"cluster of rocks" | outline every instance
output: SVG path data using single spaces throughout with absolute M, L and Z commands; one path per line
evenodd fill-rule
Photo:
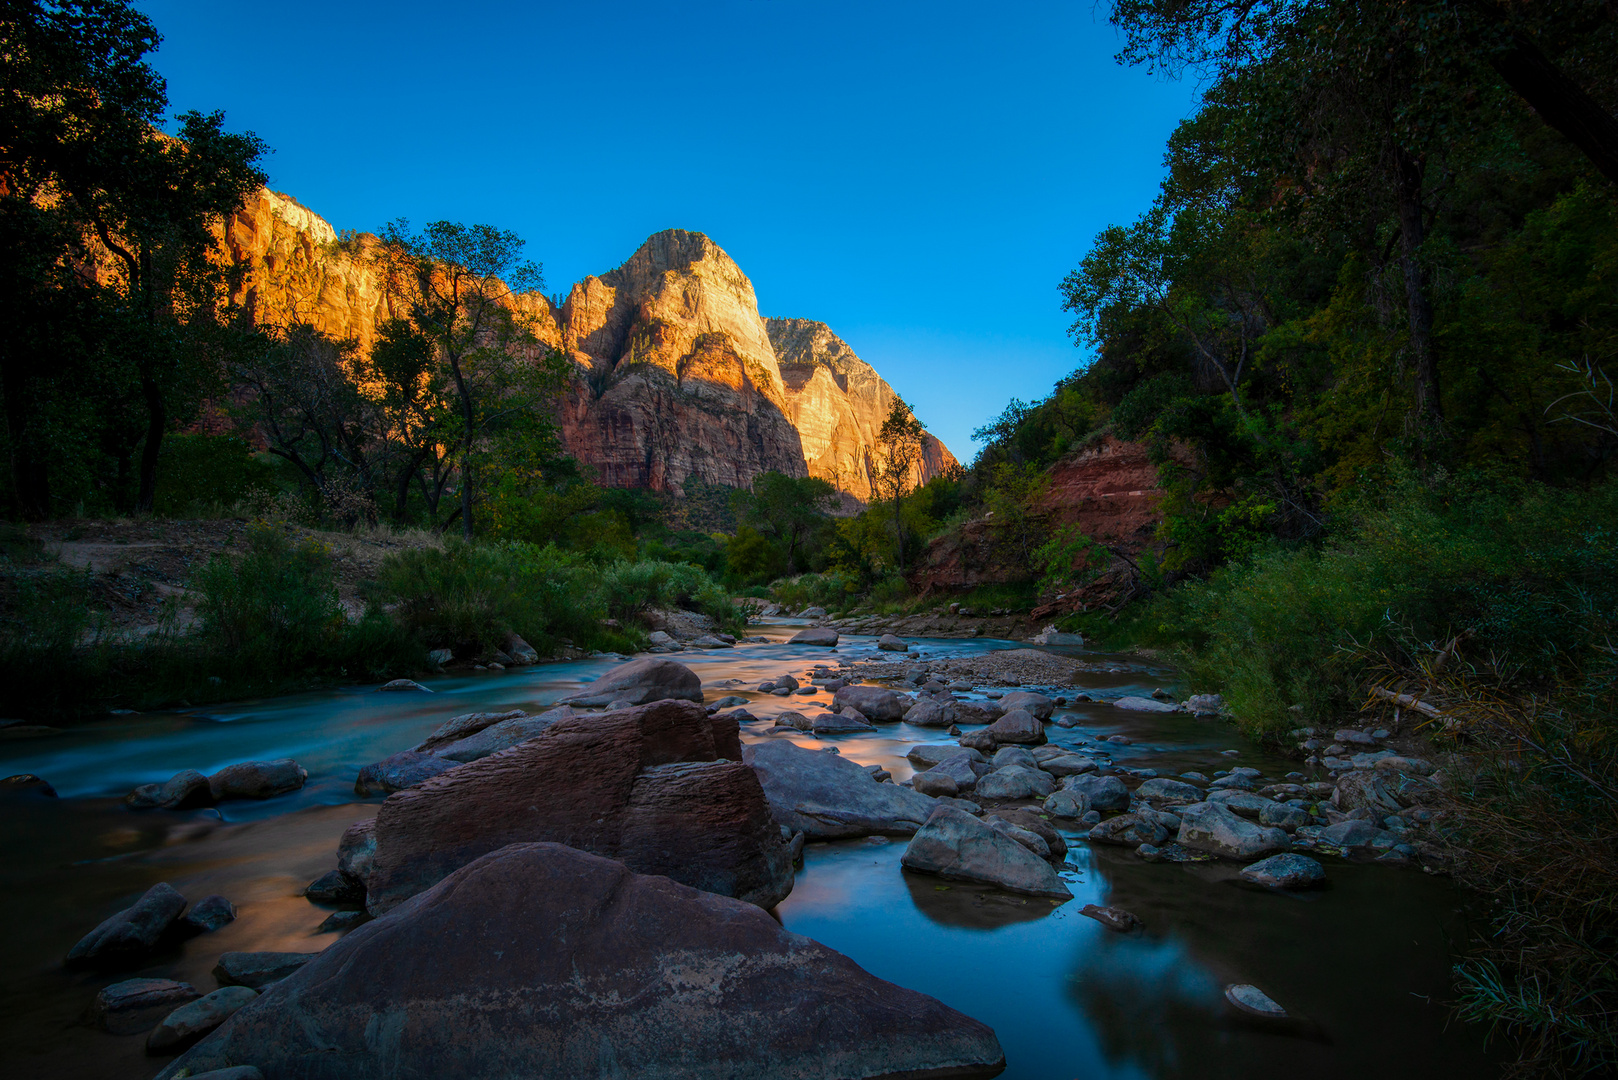
M 211 806 L 223 801 L 238 799 L 267 799 L 302 789 L 308 777 L 308 771 L 290 758 L 270 761 L 254 761 L 230 765 L 209 776 L 190 769 L 181 771 L 162 784 L 147 784 L 136 788 L 125 797 L 125 805 L 134 810 L 158 809 L 180 810 Z
M 166 882 L 155 884 L 131 905 L 111 915 L 75 944 L 64 961 L 69 969 L 103 971 L 140 967 L 189 938 L 218 929 L 236 918 L 235 906 L 224 896 L 210 895 L 189 906 L 186 898 Z M 86 1014 L 92 1025 L 119 1036 L 150 1032 L 146 1045 L 150 1053 L 176 1053 L 207 1034 L 255 995 L 255 990 L 226 986 L 205 996 L 190 984 L 162 978 L 130 978 L 100 989 Z
M 520 636 L 513 632 L 507 634 L 503 647 L 487 649 L 476 657 L 462 659 L 458 665 L 478 670 L 503 670 L 509 667 L 531 665 L 539 662 L 540 657 L 537 651 Z M 451 648 L 437 648 L 429 651 L 428 659 L 435 667 L 444 668 L 456 663 L 457 659 Z
M 164 881 L 152 886 L 132 905 L 110 916 L 74 945 L 65 960 L 68 968 L 101 970 L 135 967 L 186 938 L 215 930 L 235 919 L 237 911 L 227 898 L 216 895 L 205 897 L 187 911 L 188 903 L 184 896 Z

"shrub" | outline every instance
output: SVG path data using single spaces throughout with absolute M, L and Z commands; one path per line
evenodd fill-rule
M 172 434 L 163 439 L 159 455 L 160 483 L 156 491 L 154 510 L 160 515 L 174 517 L 205 507 L 229 507 L 265 498 L 275 492 L 277 468 L 256 458 L 249 444 L 237 437 L 196 434 Z
M 839 610 L 849 603 L 858 586 L 852 578 L 840 573 L 833 572 L 825 574 L 805 574 L 772 582 L 769 587 L 770 593 L 777 602 L 794 611 L 818 605 L 829 610 Z
M 745 617 L 732 601 L 725 589 L 699 566 L 643 559 L 637 562 L 619 562 L 603 568 L 599 577 L 599 592 L 607 611 L 615 618 L 629 618 L 651 609 L 691 609 L 710 616 L 722 627 L 733 630 L 745 626 Z
M 323 653 L 331 638 L 340 635 L 345 625 L 329 548 L 311 538 L 295 544 L 282 530 L 260 525 L 248 528 L 245 552 L 238 558 L 219 554 L 193 575 L 191 585 L 198 597 L 196 608 L 204 635 L 230 654 L 267 666 L 282 662 L 303 663 Z
M 448 647 L 461 653 L 479 653 L 504 646 L 507 635 L 515 631 L 538 650 L 547 651 L 561 638 L 587 638 L 605 613 L 589 588 L 589 573 L 579 558 L 555 549 L 517 542 L 472 544 L 451 540 L 444 548 L 413 549 L 387 556 L 379 570 L 371 598 L 394 605 L 397 620 L 430 647 Z
M 1409 481 L 1394 487 L 1380 505 L 1352 508 L 1336 535 L 1320 547 L 1270 547 L 1166 594 L 1138 616 L 1142 638 L 1178 649 L 1198 688 L 1223 691 L 1240 723 L 1252 734 L 1275 736 L 1300 720 L 1289 708 L 1300 704 L 1305 717 L 1325 717 L 1360 705 L 1367 665 L 1384 656 L 1407 662 L 1467 630 L 1480 648 L 1509 658 L 1529 686 L 1588 663 L 1613 634 L 1612 614 L 1618 607 L 1618 484 L 1610 483 L 1584 494 L 1494 477 L 1474 476 L 1430 488 Z

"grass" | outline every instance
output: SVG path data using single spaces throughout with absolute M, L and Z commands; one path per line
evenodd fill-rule
M 646 642 L 635 616 L 654 608 L 688 608 L 711 616 L 720 630 L 742 632 L 746 618 L 722 587 L 700 567 L 655 561 L 592 562 L 582 554 L 517 542 L 403 546 L 384 557 L 366 591 L 367 607 L 358 619 L 347 617 L 339 599 L 332 543 L 263 522 L 249 528 L 239 547 L 194 569 L 187 584 L 197 618 L 186 626 L 181 609 L 170 604 L 150 633 L 118 632 L 96 614 L 90 573 L 37 565 L 0 577 L 0 679 L 7 688 L 5 716 L 62 720 L 102 714 L 109 708 L 149 709 L 280 693 L 349 681 L 377 681 L 431 670 L 427 650 L 446 646 L 463 659 L 484 656 L 518 633 L 543 656 L 569 647 L 634 652 Z M 11 545 L 24 558 L 34 557 L 32 545 Z

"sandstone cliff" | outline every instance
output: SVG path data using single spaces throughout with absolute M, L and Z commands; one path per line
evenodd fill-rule
M 512 303 L 531 316 L 538 339 L 569 354 L 578 376 L 559 409 L 563 447 L 611 486 L 644 487 L 679 494 L 686 478 L 743 488 L 764 471 L 823 477 L 856 501 L 870 499 L 872 477 L 883 461 L 875 437 L 894 397 L 894 390 L 821 322 L 761 319 L 751 282 L 728 255 L 703 234 L 672 229 L 652 236 L 623 266 L 575 284 L 560 310 L 539 293 L 516 296 Z M 339 237 L 327 222 L 289 197 L 264 189 L 225 224 L 220 241 L 227 258 L 245 272 L 238 296 L 258 320 L 286 325 L 301 321 L 369 347 L 379 323 L 397 314 L 372 266 L 373 236 Z M 948 449 L 930 436 L 912 480 L 921 483 L 956 463 Z
M 877 435 L 897 395 L 886 382 L 824 323 L 809 320 L 772 318 L 764 320 L 786 388 L 790 417 L 799 434 L 809 475 L 827 479 L 859 500 L 869 500 L 885 458 L 877 444 Z M 955 458 L 939 440 L 927 434 L 920 460 L 910 474 L 912 483 L 921 483 L 957 464 Z

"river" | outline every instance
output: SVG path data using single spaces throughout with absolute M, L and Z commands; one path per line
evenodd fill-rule
M 1007 1080 L 1286 1076 L 1401 1078 L 1496 1074 L 1480 1030 L 1452 1021 L 1446 1003 L 1453 946 L 1466 938 L 1460 894 L 1447 880 L 1414 870 L 1327 861 L 1329 887 L 1304 895 L 1271 893 L 1241 883 L 1231 863 L 1145 863 L 1125 848 L 1092 848 L 1066 829 L 1071 849 L 1063 875 L 1076 899 L 1063 906 L 903 872 L 903 839 L 809 844 L 792 895 L 776 909 L 782 924 L 848 955 L 875 975 L 932 995 L 993 1027 L 1007 1054 Z M 374 814 L 381 799 L 357 799 L 351 786 L 360 767 L 415 744 L 451 715 L 477 710 L 542 709 L 620 661 L 599 658 L 429 679 L 430 693 L 375 693 L 373 687 L 344 688 L 200 710 L 118 717 L 41 737 L 0 742 L 0 776 L 34 772 L 51 782 L 62 798 L 10 797 L 0 804 L 0 920 L 7 945 L 0 971 L 0 1065 L 11 1080 L 145 1079 L 165 1064 L 144 1054 L 144 1036 L 115 1037 L 89 1028 L 81 1018 L 99 986 L 135 975 L 180 978 L 208 992 L 214 960 L 225 950 L 315 951 L 337 939 L 313 932 L 328 913 L 299 895 L 305 884 L 333 867 L 337 840 L 348 823 Z M 1098 701 L 1068 707 L 1078 727 L 1047 727 L 1052 742 L 1074 744 L 1123 733 L 1132 743 L 1108 746 L 1117 765 L 1154 768 L 1162 775 L 1252 765 L 1277 778 L 1296 766 L 1244 740 L 1231 727 L 1175 714 L 1130 713 Z M 135 972 L 113 976 L 66 972 L 60 962 L 77 938 L 157 881 L 167 881 L 192 900 L 217 892 L 236 902 L 238 920 Z M 120 796 L 185 768 L 211 772 L 234 761 L 293 757 L 310 771 L 305 789 L 281 798 L 184 813 L 126 811 Z M 778 711 L 830 700 L 755 694 L 759 681 L 828 661 L 828 649 L 786 644 L 796 625 L 779 619 L 761 630 L 772 642 L 678 656 L 701 675 L 708 700 L 739 693 L 762 720 L 742 737 L 753 742 Z M 844 756 L 909 777 L 909 746 L 942 740 L 942 732 L 897 724 L 873 734 L 832 738 Z M 1242 1025 L 1222 1007 L 1221 989 L 1229 982 L 1255 983 L 1305 1023 L 1285 1034 Z M 1167 686 L 1172 674 L 1136 657 L 1115 656 L 1111 673 L 1081 673 L 1085 691 L 1106 699 Z M 1077 912 L 1086 903 L 1121 905 L 1144 920 L 1145 933 L 1118 935 Z M 1006 641 L 925 639 L 919 644 L 930 657 L 1025 646 Z M 834 657 L 874 656 L 875 638 L 844 637 Z

